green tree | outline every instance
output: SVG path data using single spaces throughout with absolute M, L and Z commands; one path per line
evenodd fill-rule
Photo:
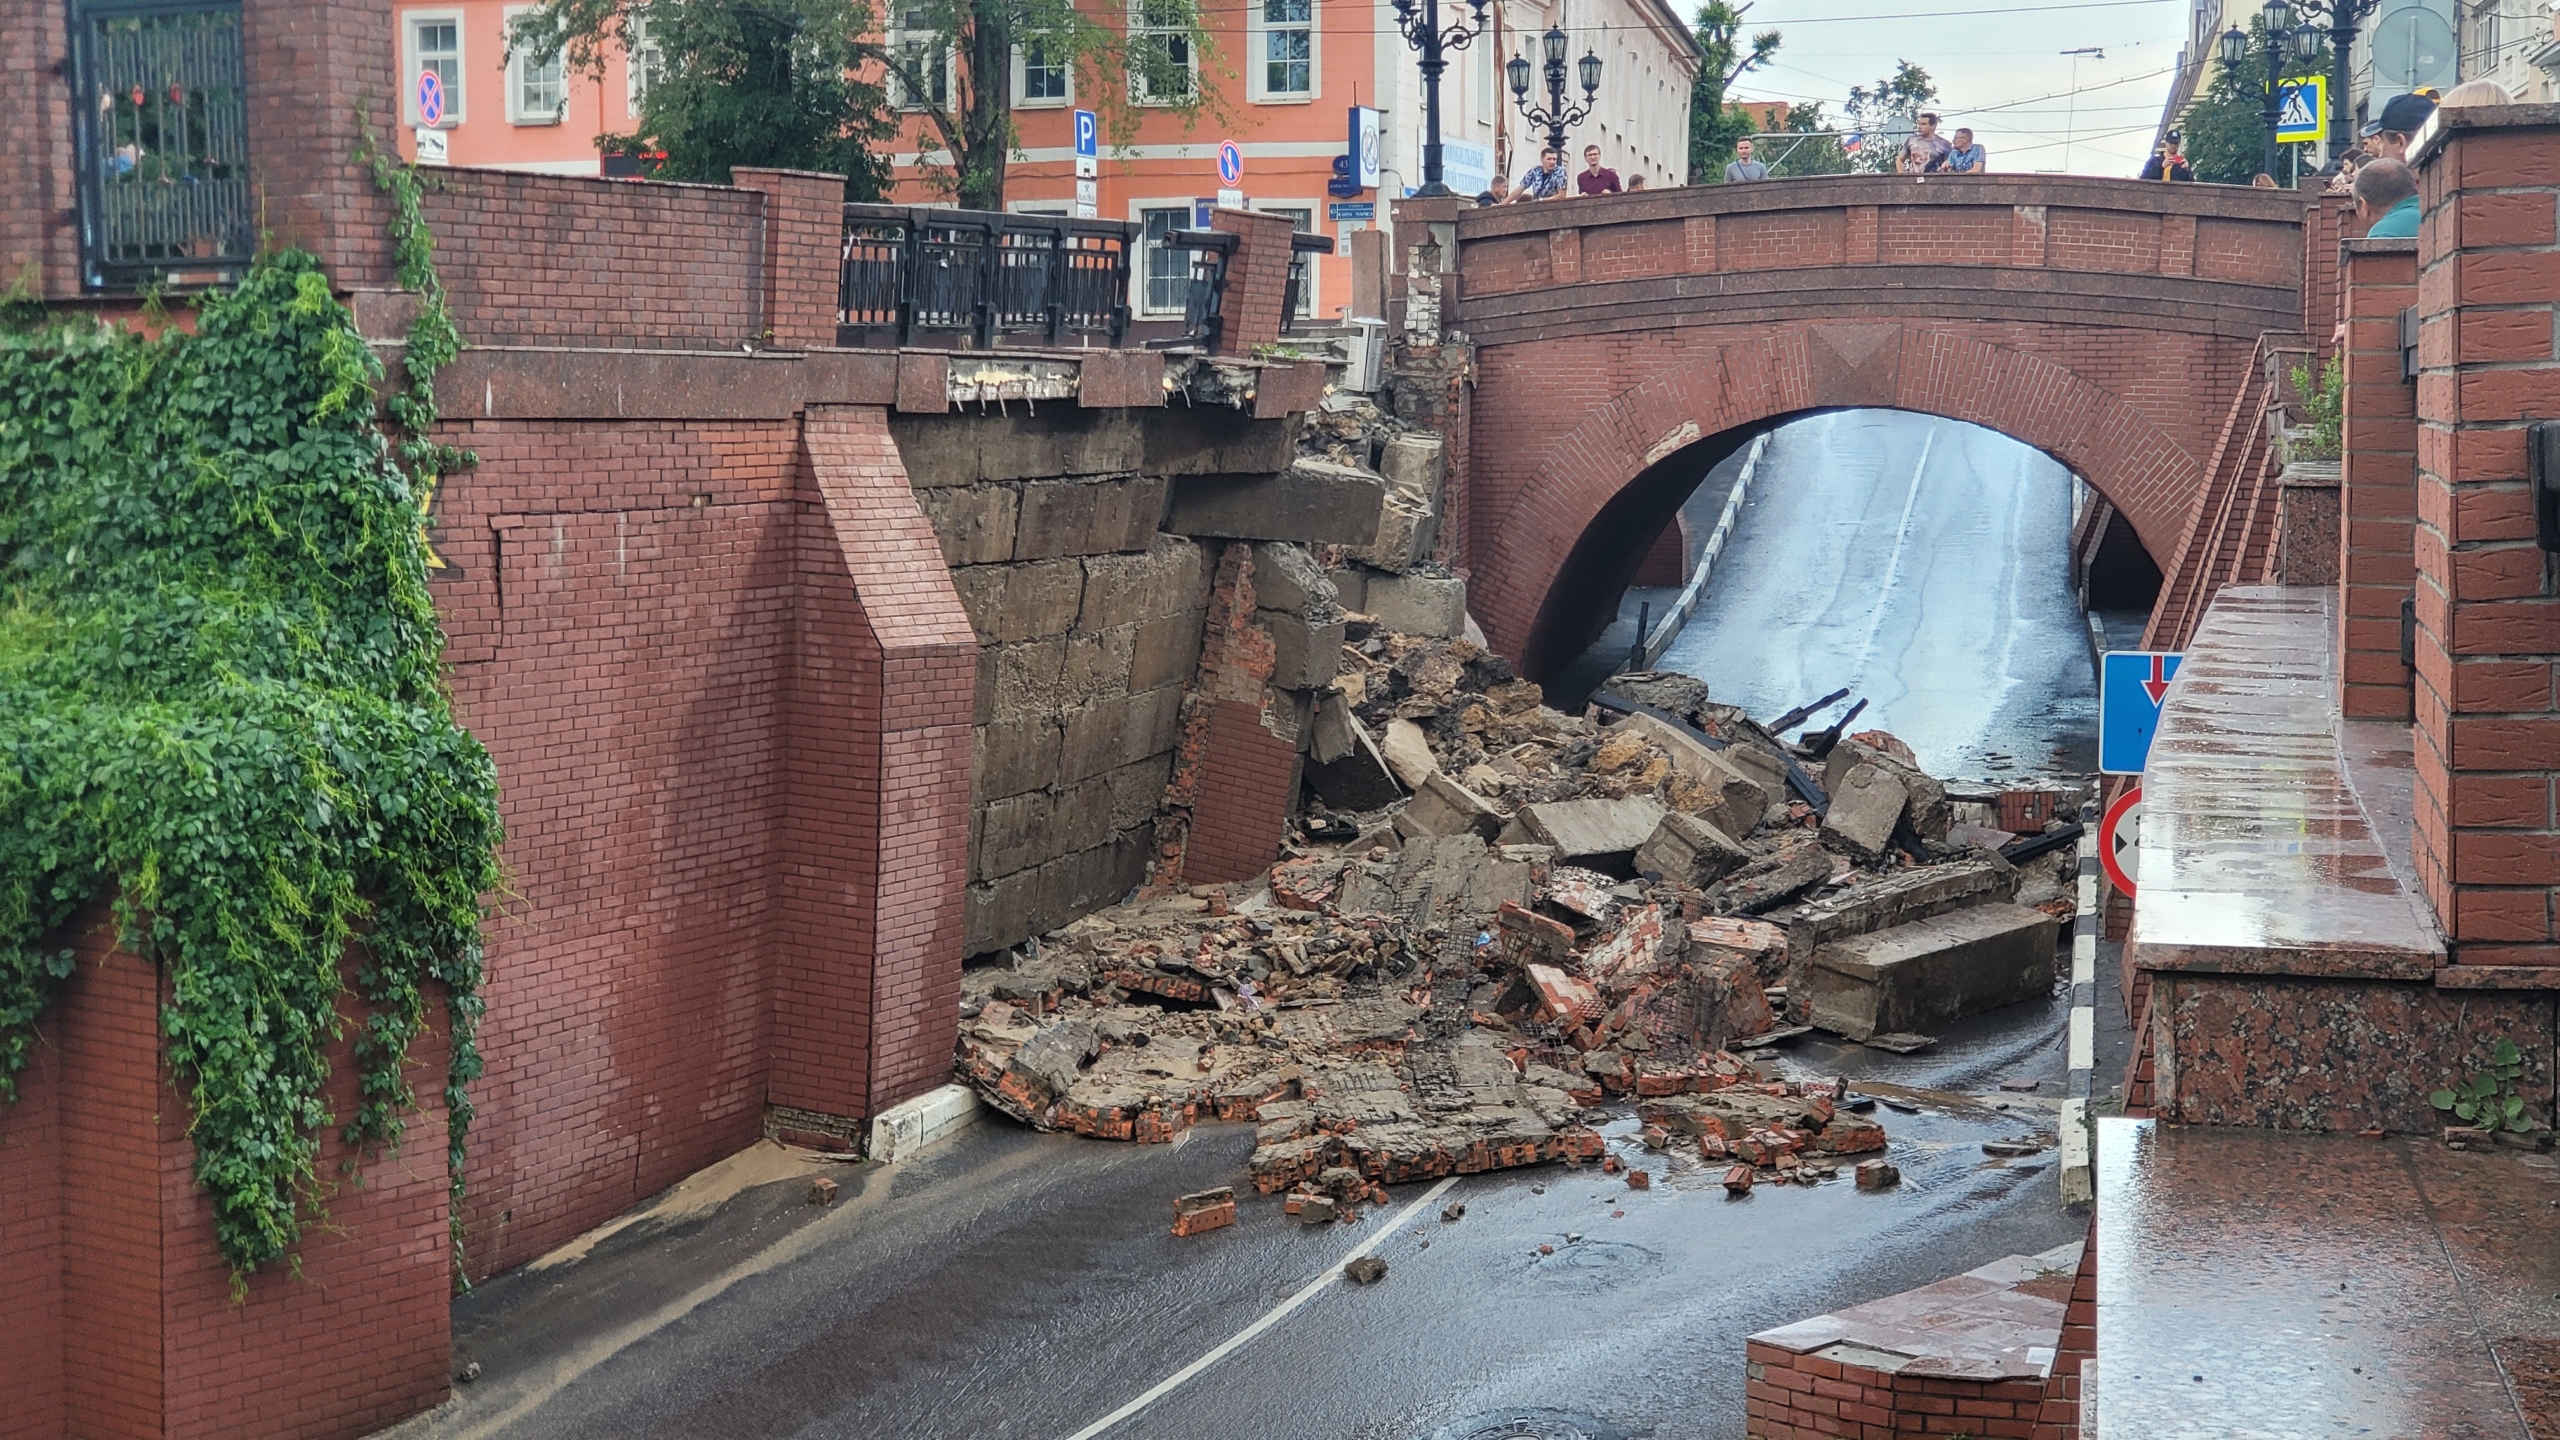
M 1907 60 L 1898 60 L 1895 72 L 1872 87 L 1851 87 L 1845 115 L 1852 131 L 1862 139 L 1851 168 L 1863 173 L 1889 173 L 1894 170 L 1903 143 L 1914 130 L 1917 116 L 1937 100 L 1938 89 L 1925 70 Z
M 884 196 L 889 178 L 883 143 L 896 132 L 882 87 L 861 78 L 880 50 L 866 38 L 876 29 L 865 0 L 547 0 L 510 22 L 509 54 L 540 63 L 566 52 L 572 65 L 600 75 L 608 53 L 645 54 L 651 66 L 633 133 L 597 136 L 605 151 L 653 155 L 647 170 L 659 179 L 726 184 L 734 166 L 764 166 L 845 174 L 847 199 L 868 200 Z
M 1733 158 L 1736 140 L 1755 132 L 1753 117 L 1728 103 L 1726 96 L 1742 76 L 1766 63 L 1781 45 L 1780 31 L 1766 30 L 1744 39 L 1742 29 L 1749 5 L 1734 6 L 1725 0 L 1708 0 L 1698 11 L 1693 31 L 1701 53 L 1691 106 L 1688 183 L 1720 183 L 1725 165 Z
M 2216 54 L 2214 73 L 2202 96 L 2181 117 L 2183 145 L 2196 181 L 2246 185 L 2260 172 L 2264 161 L 2265 28 L 2262 19 L 2254 15 L 2248 21 L 2250 41 L 2247 54 L 2237 67 L 2224 65 Z M 2316 142 L 2279 147 L 2279 182 L 2289 181 L 2297 161 L 2305 174 L 2315 168 Z M 2326 74 L 2329 52 L 2325 44 L 2311 60 L 2296 62 L 2287 57 L 2285 68 L 2291 74 Z
M 1779 143 L 1766 143 L 1757 158 L 1768 165 L 1771 178 L 1845 174 L 1851 171 L 1851 162 L 1835 124 L 1825 114 L 1822 102 L 1801 102 L 1791 107 L 1788 128 L 1803 137 Z

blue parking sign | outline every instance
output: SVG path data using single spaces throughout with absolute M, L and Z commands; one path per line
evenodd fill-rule
M 2180 666 L 2182 654 L 2173 652 L 2110 652 L 2101 656 L 2099 766 L 2102 774 L 2142 774 L 2169 685 Z
M 1096 112 L 1080 109 L 1073 112 L 1074 132 L 1074 153 L 1080 157 L 1098 157 L 1098 126 Z

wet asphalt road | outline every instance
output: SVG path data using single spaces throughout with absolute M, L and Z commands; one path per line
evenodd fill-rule
M 1206 1126 L 1172 1146 L 1141 1147 L 1034 1134 L 995 1119 L 898 1170 L 842 1165 L 844 1195 L 824 1210 L 802 1203 L 802 1180 L 751 1189 L 705 1221 L 614 1236 L 579 1263 L 499 1278 L 455 1306 L 457 1361 L 484 1369 L 449 1408 L 399 1429 L 401 1440 L 460 1437 L 1070 1437 L 1184 1367 L 1323 1275 L 1429 1186 L 1397 1186 L 1394 1206 L 1354 1225 L 1298 1228 L 1272 1198 L 1243 1193 L 1236 1227 L 1181 1241 L 1167 1234 L 1173 1195 L 1242 1180 L 1250 1129 Z M 1295 1312 L 1106 1434 L 1131 1440 L 1444 1440 L 1481 1435 L 1733 1437 L 1742 1435 L 1743 1337 L 1756 1330 L 1940 1279 L 2009 1253 L 2034 1253 L 2079 1237 L 2086 1222 L 2059 1207 L 2051 1157 L 1988 1162 L 1979 1142 L 2052 1128 L 2065 1008 L 2060 1003 L 2019 1006 L 1955 1026 L 1936 1049 L 1911 1058 L 1804 1040 L 1781 1065 L 1979 1096 L 1906 1114 L 1879 1108 L 1905 1183 L 1873 1195 L 1842 1181 L 1727 1198 L 1702 1163 L 1643 1151 L 1628 1117 L 1609 1128 L 1613 1145 L 1656 1180 L 1643 1194 L 1592 1168 L 1548 1167 L 1461 1179 L 1377 1245 L 1391 1273 L 1368 1289 L 1335 1278 Z M 1578 1417 L 1579 1430 L 1487 1431 L 1482 1426 L 1534 1409 Z M 1999 1081 L 2044 1076 L 2043 1096 L 2001 1093 Z M 1437 1218 L 1444 1199 L 1468 1206 L 1455 1224 Z
M 2095 770 L 2095 682 L 2086 623 L 2069 586 L 2071 486 L 2067 470 L 2039 452 L 1985 429 L 1906 412 L 1860 409 L 1813 417 L 1774 431 L 1737 528 L 1694 619 L 1657 665 L 1705 678 L 1716 698 L 1767 718 L 1845 686 L 1871 703 L 1856 725 L 1887 729 L 1911 745 L 1924 769 L 1948 778 L 1997 779 Z

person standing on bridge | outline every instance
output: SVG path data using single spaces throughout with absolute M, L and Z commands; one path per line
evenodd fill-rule
M 2435 102 L 2425 96 L 2412 93 L 2394 97 L 2388 101 L 2377 118 L 2363 127 L 2361 133 L 2367 149 L 2376 156 L 2395 161 L 2405 161 L 2408 145 L 2416 132 L 2435 111 Z
M 1724 168 L 1724 182 L 1729 184 L 1764 180 L 1768 175 L 1768 168 L 1754 158 L 1755 149 L 1753 139 L 1744 136 L 1735 142 L 1735 159 Z
M 2164 133 L 2160 150 L 2147 162 L 2141 174 L 2140 179 L 2180 182 L 2193 181 L 2192 166 L 2182 152 L 2182 136 L 2180 131 L 2172 129 Z
M 1951 173 L 1974 174 L 1987 173 L 1987 153 L 1985 147 L 1977 143 L 1970 128 L 1960 128 L 1954 132 L 1954 143 L 1948 155 L 1945 169 Z
M 1949 141 L 1937 133 L 1939 118 L 1934 112 L 1922 112 L 1916 119 L 1917 130 L 1905 144 L 1899 163 L 1900 173 L 1911 174 L 1938 173 L 1946 168 L 1948 158 L 1953 148 Z
M 1504 203 L 1514 203 L 1555 198 L 1566 193 L 1567 175 L 1561 164 L 1561 153 L 1552 146 L 1541 149 L 1541 163 L 1524 173 L 1520 183 Z
M 1587 196 L 1608 193 L 1620 193 L 1623 188 L 1617 172 L 1602 165 L 1600 147 L 1587 144 L 1584 154 L 1586 169 L 1576 176 L 1577 193 Z
M 2390 159 L 2376 159 L 2358 171 L 2352 188 L 2358 215 L 2371 223 L 2365 238 L 2416 238 L 2420 229 L 2421 205 L 2413 173 L 2405 163 Z

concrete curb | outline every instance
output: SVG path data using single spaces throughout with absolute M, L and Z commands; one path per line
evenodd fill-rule
M 955 1083 L 945 1085 L 890 1108 L 873 1119 L 867 1157 L 887 1165 L 907 1161 L 976 1120 L 981 1104 L 973 1090 Z
M 2094 1070 L 2094 999 L 2100 918 L 2097 809 L 2085 803 L 2082 812 L 2083 833 L 2078 846 L 2078 904 L 2072 935 L 2072 1003 L 2067 1030 L 2067 1090 L 2059 1118 L 2061 1197 L 2066 1206 L 2084 1205 L 2093 1201 L 2093 1123 L 2088 1110 Z
M 1668 650 L 1700 603 L 1710 573 L 1732 532 L 1769 439 L 1766 433 L 1755 437 L 1697 567 L 1678 598 L 1648 636 L 1640 636 L 1635 669 L 1646 668 Z

